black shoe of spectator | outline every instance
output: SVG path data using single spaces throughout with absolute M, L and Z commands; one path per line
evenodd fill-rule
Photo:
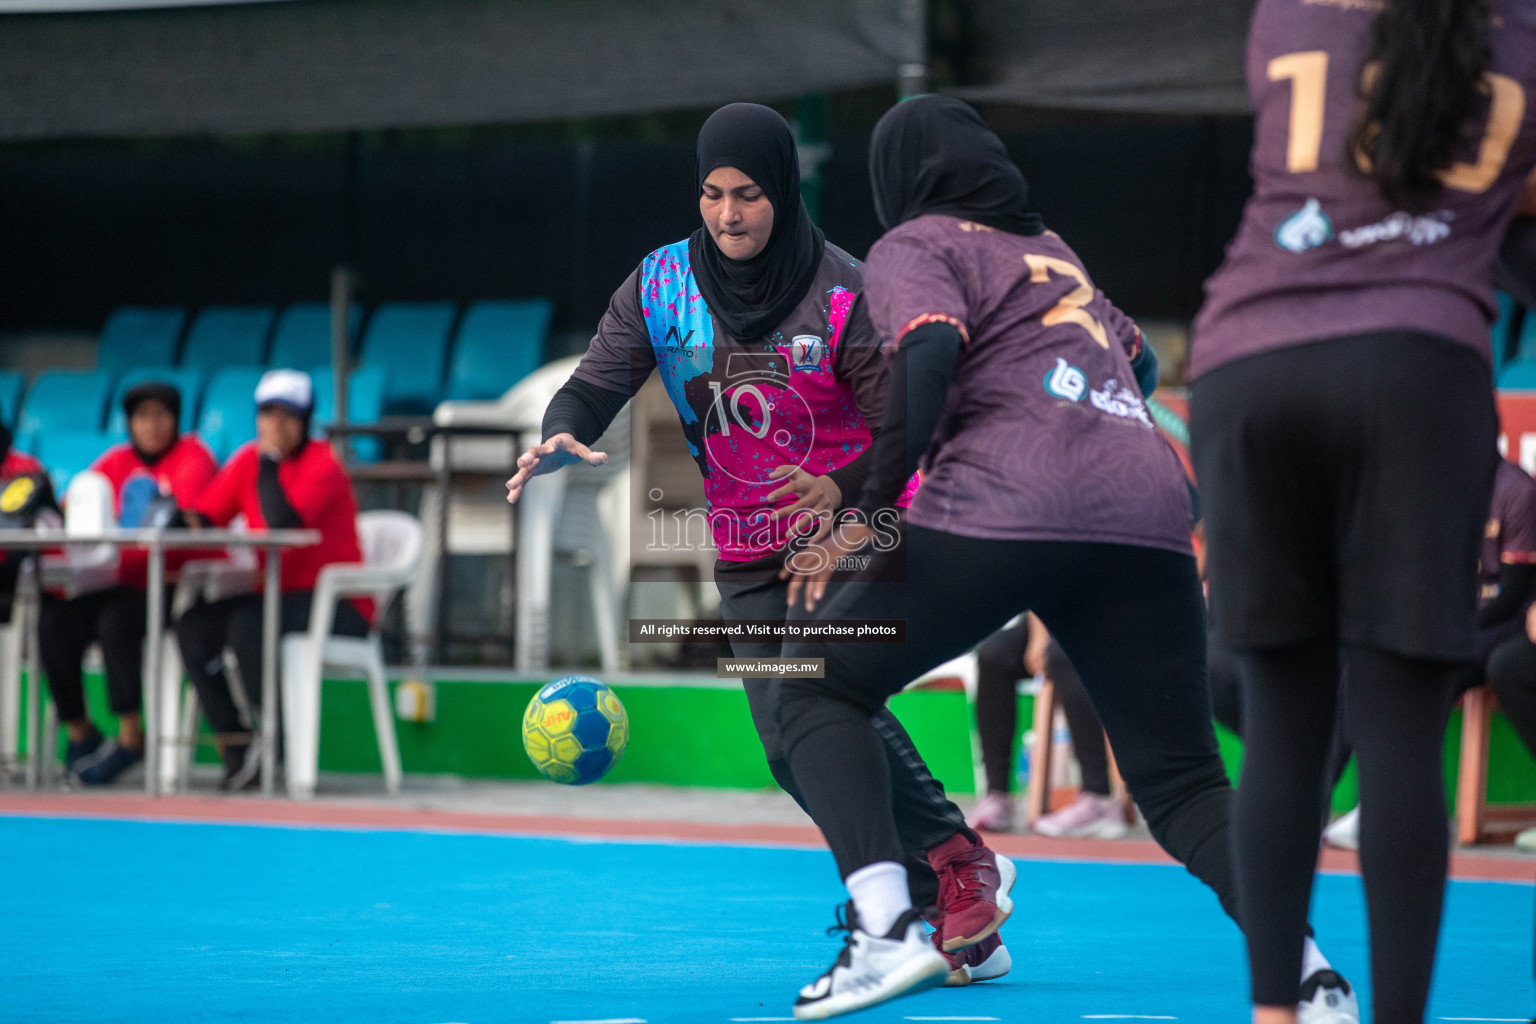
M 104 786 L 112 784 L 127 770 L 142 760 L 142 753 L 115 740 L 110 740 L 100 746 L 97 752 L 81 761 L 74 772 L 74 778 L 83 786 Z
M 261 763 L 261 747 L 258 743 L 232 744 L 226 746 L 223 757 L 224 763 L 224 773 L 219 789 L 227 791 L 238 791 L 258 788 Z
M 68 741 L 66 745 L 65 758 L 65 769 L 67 774 L 73 775 L 88 763 L 87 759 L 96 755 L 105 742 L 103 735 L 93 728 L 88 736 L 80 741 Z

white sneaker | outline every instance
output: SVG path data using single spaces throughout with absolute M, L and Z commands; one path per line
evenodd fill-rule
M 1302 982 L 1301 1001 L 1298 1006 L 1298 1024 L 1359 1024 L 1359 1010 L 1356 997 L 1349 982 L 1330 968 L 1315 972 Z
M 1121 802 L 1113 797 L 1082 792 L 1071 805 L 1036 820 L 1031 829 L 1039 834 L 1054 838 L 1079 838 L 1118 839 L 1124 837 L 1128 831 Z
M 1523 830 L 1515 837 L 1514 844 L 1517 849 L 1526 853 L 1536 853 L 1536 827 Z
M 904 912 L 885 936 L 872 935 L 860 928 L 851 899 L 828 934 L 847 931 L 845 946 L 831 967 L 812 983 L 802 988 L 792 1011 L 797 1020 L 819 1020 L 859 1010 L 899 997 L 943 984 L 950 971 L 949 962 L 935 948 L 927 936 L 921 913 L 915 909 Z
M 1359 850 L 1359 808 L 1358 806 L 1332 822 L 1323 832 L 1324 843 L 1332 847 L 1349 850 Z

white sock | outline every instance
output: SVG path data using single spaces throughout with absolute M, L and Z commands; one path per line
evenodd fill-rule
M 1304 942 L 1302 977 L 1303 982 L 1317 971 L 1331 969 L 1331 963 L 1324 955 L 1312 937 L 1307 935 Z
M 889 932 L 900 915 L 911 908 L 906 867 L 896 862 L 876 862 L 855 871 L 845 879 L 845 885 L 854 902 L 861 928 L 872 935 L 883 936 Z

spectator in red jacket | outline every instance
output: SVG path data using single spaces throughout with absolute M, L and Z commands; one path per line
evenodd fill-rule
M 242 513 L 251 528 L 304 528 L 320 531 L 320 543 L 284 552 L 281 567 L 281 633 L 307 630 L 319 570 L 332 563 L 360 563 L 362 559 L 356 530 L 357 504 L 348 477 L 328 446 L 308 439 L 313 406 L 312 384 L 308 375 L 294 370 L 273 370 L 264 375 L 256 389 L 258 438 L 237 451 L 188 514 L 190 521 L 224 525 Z M 260 712 L 262 668 L 262 597 L 254 593 L 191 607 L 179 620 L 177 634 L 183 660 L 217 740 L 226 767 L 221 789 L 240 789 L 255 783 L 260 766 L 260 745 L 252 742 L 252 730 L 242 723 L 224 672 L 223 650 L 232 648 L 252 714 Z M 374 611 L 369 600 L 340 600 L 335 610 L 334 633 L 365 637 Z
M 69 599 L 44 593 L 41 600 L 38 635 L 41 659 L 58 713 L 67 730 L 66 766 L 70 775 L 84 785 L 108 785 L 142 757 L 142 650 L 146 632 L 147 594 L 147 553 L 127 548 L 121 554 L 116 585 Z M 112 482 L 118 525 L 129 528 L 147 525 L 154 509 L 194 503 L 217 471 L 210 450 L 194 435 L 178 433 L 182 397 L 174 385 L 147 381 L 128 390 L 123 403 L 129 426 L 129 441 L 109 448 L 90 468 Z M 88 717 L 83 694 L 82 659 L 91 642 L 99 643 L 104 661 L 110 709 L 120 719 L 117 739 L 106 740 Z M 168 556 L 168 567 L 174 570 L 187 555 Z

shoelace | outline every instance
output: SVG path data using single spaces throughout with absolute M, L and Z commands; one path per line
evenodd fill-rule
M 835 923 L 826 929 L 826 933 L 829 937 L 845 932 L 843 948 L 834 962 L 833 967 L 840 965 L 846 967 L 851 965 L 853 934 L 857 926 L 857 916 L 851 901 L 838 905 L 835 912 Z

